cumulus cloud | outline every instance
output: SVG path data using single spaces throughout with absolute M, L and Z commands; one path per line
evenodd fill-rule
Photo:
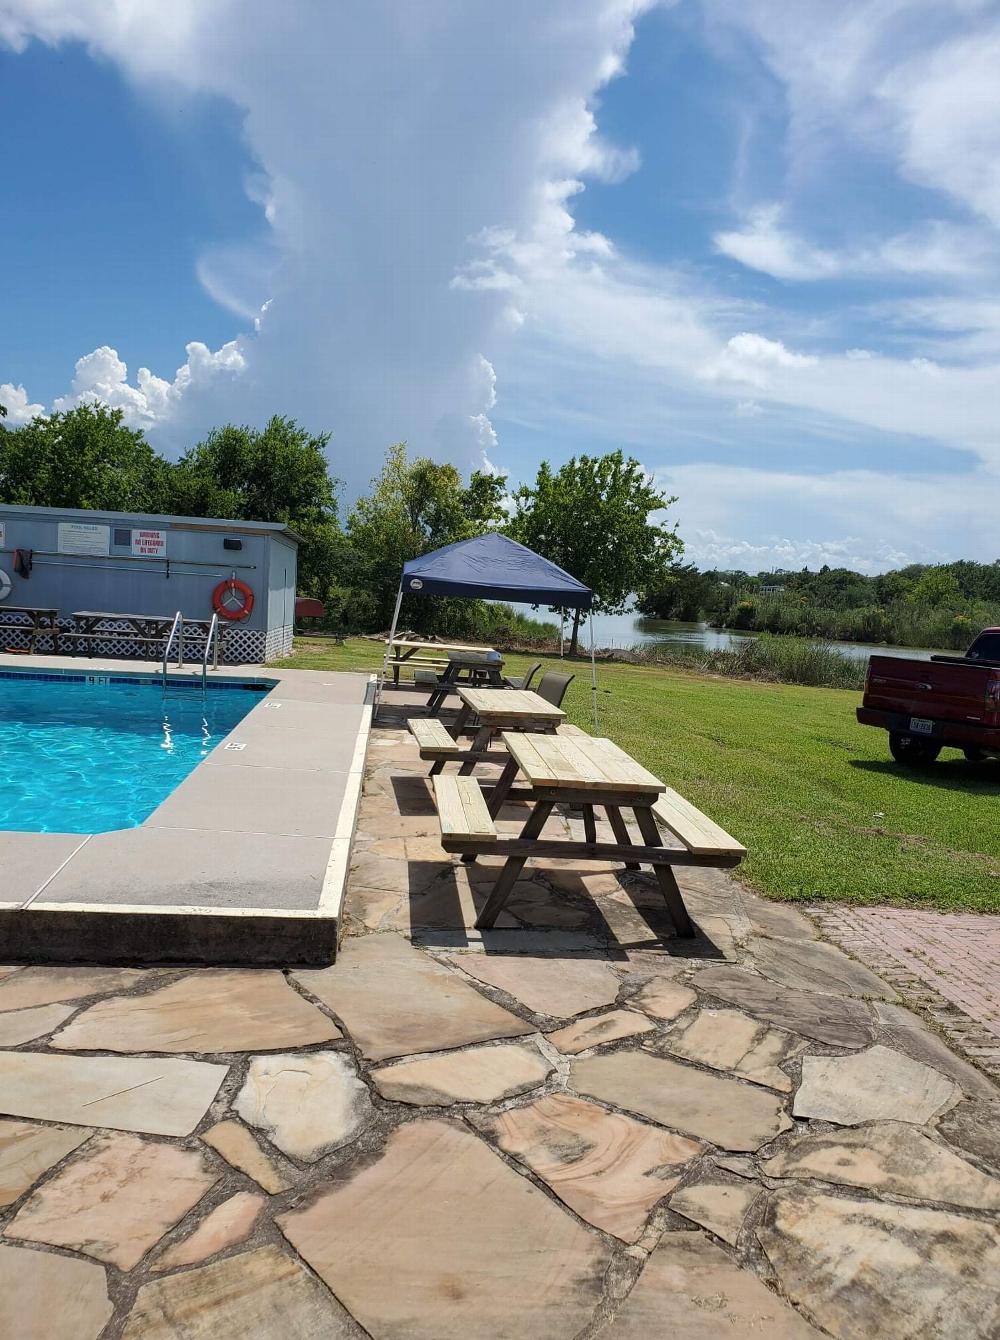
M 399 438 L 468 466 L 494 447 L 487 385 L 479 362 L 511 337 L 525 309 L 507 292 L 485 281 L 453 286 L 453 278 L 474 259 L 484 228 L 524 238 L 554 257 L 567 199 L 587 177 L 618 181 L 639 163 L 635 150 L 610 144 L 597 134 L 592 103 L 596 92 L 622 69 L 636 19 L 653 0 L 508 0 L 426 0 L 417 7 L 381 0 L 333 5 L 317 0 L 290 5 L 262 0 L 248 23 L 245 6 L 230 0 L 180 0 L 152 7 L 134 0 L 2 0 L 0 34 L 10 43 L 79 39 L 142 85 L 171 84 L 228 99 L 243 111 L 246 142 L 260 165 L 250 190 L 260 205 L 267 239 L 260 249 L 215 247 L 200 258 L 199 274 L 208 292 L 256 329 L 240 342 L 247 376 L 206 396 L 185 395 L 174 424 L 189 431 L 224 416 L 252 419 L 283 411 L 335 433 L 331 453 L 336 473 L 359 485 L 372 474 L 374 456 Z M 141 412 L 143 406 L 111 376 L 117 394 Z M 572 249 L 600 246 L 598 239 L 581 238 Z
M 7 410 L 6 418 L 0 419 L 0 423 L 12 427 L 19 426 L 44 413 L 44 406 L 37 403 L 30 403 L 24 386 L 3 382 L 0 386 L 0 402 Z
M 167 424 L 181 407 L 185 396 L 211 386 L 221 378 L 241 374 L 247 363 L 236 341 L 229 342 L 213 353 L 201 342 L 193 341 L 186 346 L 187 360 L 177 370 L 173 381 L 156 376 L 146 367 L 139 368 L 134 386 L 129 383 L 127 366 L 114 348 L 102 346 L 77 360 L 70 393 L 55 400 L 52 408 L 58 412 L 66 411 L 85 403 L 100 403 L 123 410 L 126 423 L 138 427 L 155 427 Z
M 705 372 L 706 377 L 747 383 L 762 389 L 769 384 L 769 374 L 776 369 L 792 369 L 813 367 L 817 362 L 816 357 L 790 351 L 781 340 L 773 340 L 756 333 L 745 332 L 730 338 L 719 356 L 710 363 Z

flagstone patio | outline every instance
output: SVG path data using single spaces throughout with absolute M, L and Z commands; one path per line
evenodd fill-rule
M 470 867 L 440 850 L 426 767 L 398 722 L 373 731 L 345 914 L 347 933 L 336 966 L 307 971 L 0 966 L 0 1337 L 22 1340 L 339 1340 L 367 1335 L 377 1340 L 711 1340 L 715 1337 L 985 1340 L 1000 1334 L 1000 1092 L 907 1007 L 907 995 L 826 941 L 801 912 L 764 903 L 721 872 L 681 871 L 680 884 L 700 934 L 677 941 L 654 883 L 643 873 L 545 860 L 530 864 L 495 931 L 472 930 L 496 866 L 488 857 Z

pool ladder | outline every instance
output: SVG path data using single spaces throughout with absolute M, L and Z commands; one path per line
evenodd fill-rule
M 164 692 L 167 686 L 167 665 L 174 638 L 178 637 L 177 658 L 178 669 L 183 667 L 183 624 L 181 611 L 176 611 L 164 649 L 162 659 L 162 677 Z
M 219 662 L 219 625 L 218 614 L 214 612 L 210 625 L 205 644 L 202 660 L 202 687 L 204 692 L 207 686 L 207 675 L 209 652 L 214 646 L 213 661 L 213 670 L 218 670 Z

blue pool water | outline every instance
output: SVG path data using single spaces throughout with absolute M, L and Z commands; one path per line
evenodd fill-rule
M 161 684 L 112 677 L 101 683 L 45 680 L 0 676 L 0 831 L 95 833 L 139 825 L 259 700 L 267 686 L 184 688 L 169 687 L 165 696 Z

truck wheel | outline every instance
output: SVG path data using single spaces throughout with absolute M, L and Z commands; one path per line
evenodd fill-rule
M 901 765 L 915 768 L 932 764 L 939 756 L 942 746 L 934 741 L 899 732 L 889 731 L 889 749 L 895 761 Z

